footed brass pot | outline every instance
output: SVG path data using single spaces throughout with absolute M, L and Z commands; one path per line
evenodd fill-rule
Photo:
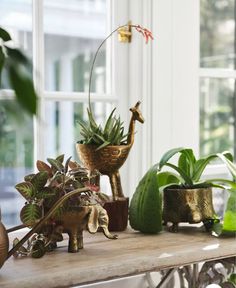
M 215 213 L 213 206 L 212 199 L 212 188 L 183 189 L 168 188 L 164 190 L 163 201 L 163 219 L 164 223 L 170 222 L 173 224 L 170 231 L 177 232 L 178 230 L 178 225 L 180 222 L 197 223 L 203 222 L 206 226 L 207 222 L 214 219 Z

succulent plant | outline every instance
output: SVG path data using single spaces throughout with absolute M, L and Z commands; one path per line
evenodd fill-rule
M 81 127 L 80 133 L 84 138 L 78 143 L 83 144 L 93 144 L 98 146 L 97 150 L 105 147 L 109 145 L 121 145 L 127 143 L 127 138 L 129 133 L 124 133 L 124 129 L 123 122 L 121 122 L 120 118 L 114 115 L 116 108 L 111 112 L 103 129 L 101 125 L 96 123 L 92 110 L 90 95 L 91 89 L 91 83 L 94 65 L 99 51 L 100 49 L 106 41 L 108 39 L 117 31 L 120 35 L 124 32 L 123 29 L 127 29 L 127 31 L 131 31 L 133 27 L 137 32 L 141 33 L 145 40 L 146 44 L 148 43 L 149 39 L 153 40 L 152 32 L 145 28 L 138 25 L 127 24 L 118 27 L 109 34 L 101 43 L 97 49 L 93 60 L 90 72 L 89 80 L 88 103 L 88 107 L 87 111 L 88 115 L 88 124 L 78 119 L 78 122 Z

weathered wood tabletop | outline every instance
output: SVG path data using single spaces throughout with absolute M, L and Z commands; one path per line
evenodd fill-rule
M 129 229 L 126 232 L 118 233 L 119 237 L 117 240 L 109 240 L 104 237 L 102 233 L 91 235 L 85 232 L 84 249 L 75 254 L 67 253 L 67 241 L 63 241 L 57 250 L 47 254 L 42 258 L 38 259 L 26 258 L 15 259 L 12 257 L 6 262 L 0 271 L 0 288 L 6 288 L 49 287 L 68 287 L 76 285 L 94 282 L 138 274 L 150 271 L 156 271 L 190 264 L 205 261 L 223 258 L 231 257 L 236 255 L 236 239 L 231 237 L 220 239 L 210 236 L 200 228 L 192 227 L 181 227 L 181 231 L 176 234 L 167 232 L 163 232 L 157 235 L 144 235 Z

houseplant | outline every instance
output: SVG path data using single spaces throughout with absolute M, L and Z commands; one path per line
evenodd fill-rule
M 172 222 L 171 231 L 178 232 L 178 223 L 183 222 L 196 223 L 203 222 L 208 230 L 215 222 L 219 222 L 217 219 L 212 202 L 212 187 L 226 188 L 230 191 L 236 188 L 234 181 L 219 178 L 203 180 L 202 175 L 207 165 L 213 160 L 217 158 L 221 159 L 226 165 L 234 178 L 236 175 L 236 170 L 235 166 L 232 162 L 232 155 L 228 152 L 219 153 L 210 155 L 204 158 L 196 159 L 192 149 L 180 148 L 175 148 L 166 152 L 161 159 L 159 163 L 153 166 L 154 173 L 153 180 L 155 184 L 152 193 L 157 194 L 163 191 L 163 211 L 162 215 L 164 223 Z M 135 193 L 131 201 L 130 210 L 130 224 L 134 229 L 149 233 L 155 233 L 161 230 L 160 224 L 153 230 L 148 222 L 155 223 L 161 219 L 161 196 L 158 201 L 153 203 L 148 200 L 144 202 L 145 199 L 149 199 L 148 195 L 144 196 L 144 189 L 140 188 L 146 177 L 150 177 L 148 172 L 141 181 L 137 188 Z M 148 209 L 145 210 L 147 203 L 149 203 L 149 208 L 152 212 L 155 208 L 159 213 L 159 218 L 153 219 Z M 178 164 L 171 163 L 170 158 L 179 153 Z M 170 167 L 175 173 L 168 171 L 162 171 L 164 166 Z M 146 190 L 148 186 L 152 184 L 146 184 Z M 150 207 L 151 204 L 155 207 Z M 144 209 L 146 214 L 143 213 Z
M 14 90 L 17 102 L 24 108 L 24 110 L 33 115 L 37 113 L 37 99 L 38 97 L 33 85 L 32 76 L 32 64 L 30 60 L 24 54 L 20 49 L 11 47 L 8 44 L 12 39 L 9 33 L 4 29 L 0 26 L 0 89 L 4 88 L 2 76 L 3 69 L 5 70 L 8 84 Z
M 83 237 L 82 232 L 86 229 L 91 233 L 95 233 L 100 226 L 106 237 L 113 239 L 117 237 L 110 234 L 107 228 L 108 224 L 108 219 L 106 211 L 102 207 L 105 195 L 101 193 L 96 193 L 97 187 L 92 184 L 92 180 L 95 175 L 89 175 L 87 169 L 80 166 L 77 162 L 71 161 L 71 156 L 63 165 L 64 155 L 61 155 L 55 159 L 47 158 L 49 164 L 42 161 L 37 160 L 37 167 L 39 172 L 25 176 L 24 182 L 18 183 L 15 187 L 27 201 L 21 211 L 20 216 L 22 221 L 25 226 L 32 227 L 38 235 L 33 237 L 32 245 L 28 245 L 28 249 L 21 248 L 18 252 L 14 249 L 14 253 L 26 254 L 30 253 L 35 257 L 40 257 L 48 250 L 56 248 L 58 242 L 63 240 L 62 232 L 68 233 L 69 239 L 68 252 L 76 252 L 83 247 Z M 14 243 L 19 246 L 17 239 Z
M 124 129 L 123 122 L 119 119 L 121 118 L 114 115 L 115 109 L 112 111 L 107 120 L 104 128 L 95 121 L 91 105 L 90 92 L 93 69 L 98 52 L 107 39 L 111 37 L 116 31 L 124 33 L 124 28 L 129 32 L 133 28 L 142 34 L 148 43 L 149 38 L 153 39 L 151 32 L 139 25 L 134 25 L 129 24 L 120 26 L 114 30 L 102 41 L 95 54 L 90 72 L 88 97 L 89 103 L 87 111 L 89 120 L 87 124 L 80 121 L 79 122 L 81 129 L 81 134 L 84 138 L 76 146 L 79 157 L 85 166 L 91 171 L 97 169 L 101 174 L 108 175 L 109 177 L 112 190 L 112 197 L 111 201 L 107 202 L 104 207 L 107 209 L 109 215 L 110 221 L 109 227 L 111 231 L 122 231 L 127 228 L 128 214 L 128 199 L 123 194 L 119 172 L 119 169 L 123 164 L 127 158 L 134 141 L 134 133 L 135 121 L 144 122 L 144 120 L 140 110 L 139 111 L 140 102 L 137 102 L 135 106 L 130 109 L 132 113 L 128 133 L 124 133 Z

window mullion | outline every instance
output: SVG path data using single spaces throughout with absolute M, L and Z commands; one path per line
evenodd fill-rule
M 38 112 L 37 119 L 34 119 L 34 156 L 35 160 L 39 158 L 44 159 L 44 132 L 43 128 L 41 124 L 43 123 L 45 118 L 44 111 L 44 51 L 44 45 L 43 22 L 43 0 L 32 0 L 33 18 L 33 57 L 34 77 L 34 81 L 35 87 L 39 96 L 38 103 Z

